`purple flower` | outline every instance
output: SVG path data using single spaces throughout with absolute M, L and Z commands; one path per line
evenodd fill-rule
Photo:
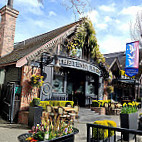
M 65 133 L 67 133 L 68 129 L 69 128 L 65 128 Z

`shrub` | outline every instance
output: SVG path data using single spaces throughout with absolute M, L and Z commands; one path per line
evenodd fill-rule
M 105 102 L 106 103 L 109 103 L 111 101 L 109 100 L 92 100 L 92 107 L 104 107 Z
M 108 130 L 106 129 L 98 129 L 99 140 L 103 139 L 104 137 L 104 139 L 108 137 Z M 108 126 L 108 123 L 107 122 L 102 120 L 103 121 L 95 121 L 94 124 L 102 125 L 107 126 Z M 97 139 L 97 128 L 93 128 L 93 138 L 96 139 Z
M 114 135 L 114 131 L 110 131 L 110 135 L 108 132 L 108 129 L 98 129 L 99 140 L 103 139 L 104 137 L 104 139 L 108 137 L 109 136 L 113 136 Z M 94 124 L 102 125 L 107 126 L 113 127 L 117 127 L 117 126 L 116 122 L 115 122 L 111 120 L 98 120 L 100 121 L 95 121 Z M 97 128 L 93 128 L 93 138 L 96 139 L 97 139 Z
M 99 107 L 99 104 L 97 100 L 93 100 L 92 103 L 92 107 Z
M 117 126 L 116 122 L 115 122 L 111 120 L 103 120 L 107 122 L 108 126 L 113 127 L 117 127 Z M 110 131 L 110 134 L 108 135 L 113 136 L 114 135 L 114 131 Z
M 40 98 L 33 98 L 32 105 L 34 106 L 38 106 L 40 103 Z

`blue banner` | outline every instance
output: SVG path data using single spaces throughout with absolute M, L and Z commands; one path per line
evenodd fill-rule
M 131 77 L 137 74 L 138 74 L 139 60 L 139 41 L 134 41 L 136 42 L 127 43 L 126 46 L 126 56 L 125 71 L 126 75 L 130 76 Z

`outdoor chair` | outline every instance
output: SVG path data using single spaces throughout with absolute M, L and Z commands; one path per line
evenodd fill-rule
M 53 117 L 55 114 L 55 112 L 52 106 L 48 105 L 47 104 L 46 109 L 47 113 L 49 113 L 49 115 Z
M 116 115 L 120 113 L 121 109 L 121 108 L 116 107 L 118 106 L 118 104 L 114 105 L 116 104 L 111 104 L 112 107 L 111 108 L 112 114 L 115 114 Z
M 109 114 L 109 104 L 107 103 L 104 104 L 105 108 L 106 114 Z
M 70 115 L 66 112 L 65 111 L 63 107 L 58 107 L 58 116 L 60 116 L 61 120 L 63 119 L 68 120 L 66 119 L 70 119 Z
M 76 115 L 76 118 L 78 118 L 79 107 L 80 106 L 76 105 L 74 107 Z

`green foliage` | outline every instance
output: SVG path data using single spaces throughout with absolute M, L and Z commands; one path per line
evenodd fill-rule
M 38 106 L 39 105 L 41 100 L 39 99 L 41 98 L 33 98 L 32 105 L 33 106 Z
M 60 116 L 55 115 L 53 119 L 50 117 L 48 113 L 44 113 L 44 114 L 41 119 L 41 125 L 37 124 L 37 126 L 33 126 L 31 131 L 29 131 L 30 136 L 26 139 L 27 141 L 34 140 L 32 141 L 36 140 L 38 141 L 51 140 L 58 137 L 62 137 L 61 136 L 73 133 L 72 123 L 70 120 L 67 125 L 65 122 L 65 119 L 63 119 L 61 120 Z
M 69 47 L 67 48 L 73 52 L 73 54 L 76 54 L 76 49 L 78 49 L 82 48 L 86 49 L 87 52 L 88 50 L 88 54 L 91 53 L 91 57 L 95 59 L 97 62 L 97 63 L 101 62 L 103 63 L 105 62 L 105 58 L 104 57 L 99 50 L 99 46 L 97 42 L 95 30 L 91 21 L 87 18 L 82 18 L 82 22 L 80 24 L 77 28 L 76 33 L 75 31 L 75 36 L 69 41 L 67 46 Z
M 127 114 L 134 113 L 138 111 L 137 108 L 137 106 L 135 102 L 131 102 L 133 103 L 128 103 L 128 106 L 125 102 L 123 105 L 122 109 L 121 110 L 121 114 Z

